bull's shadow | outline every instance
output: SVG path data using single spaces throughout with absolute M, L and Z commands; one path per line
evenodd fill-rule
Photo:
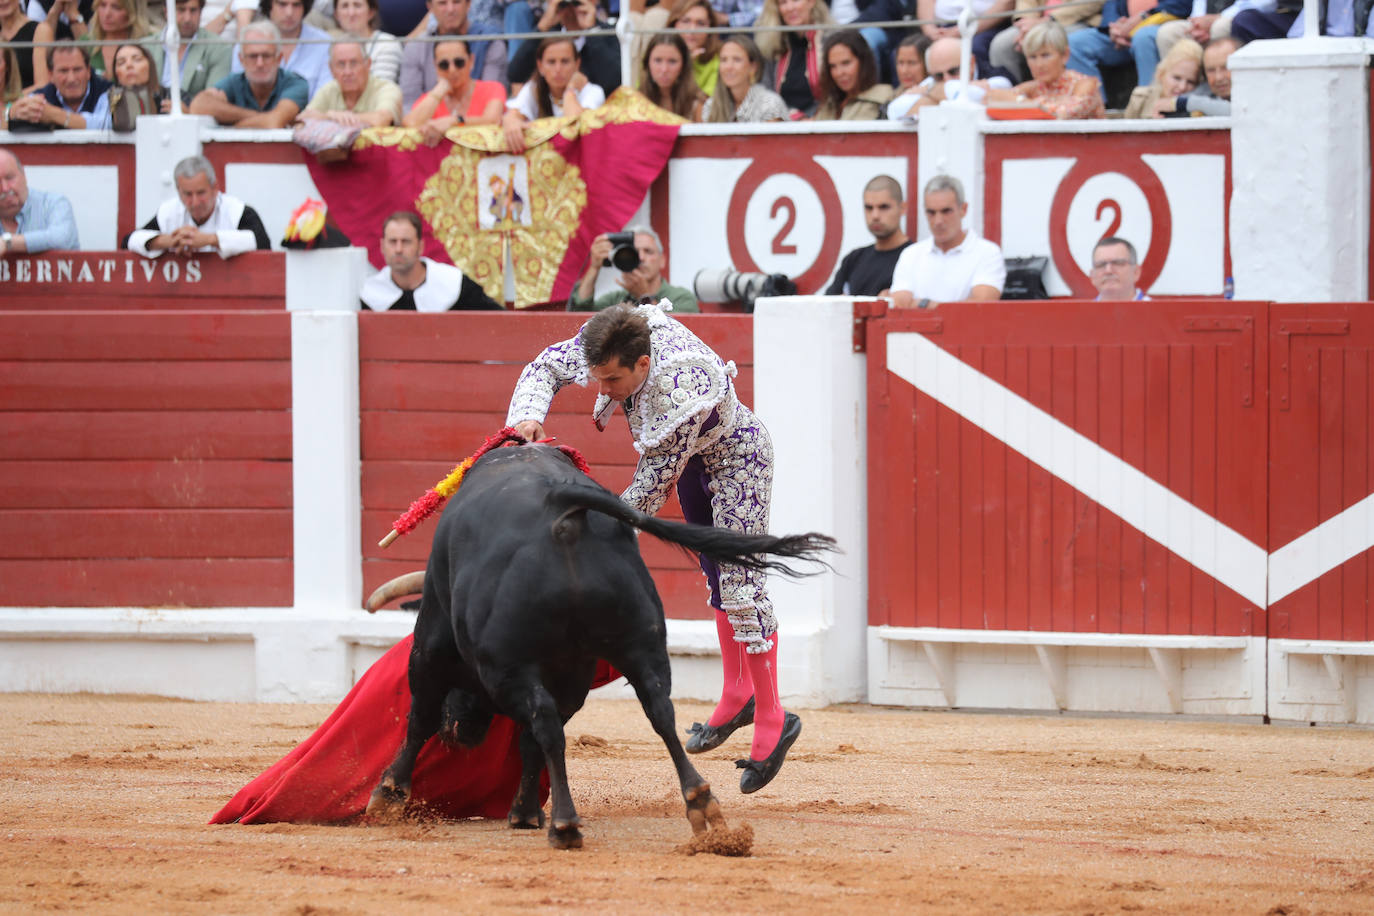
M 774 556 L 814 560 L 835 546 L 831 538 L 814 533 L 780 538 L 658 520 L 636 511 L 583 474 L 562 451 L 540 444 L 491 450 L 472 466 L 438 522 L 426 572 L 409 665 L 412 700 L 405 741 L 370 798 L 367 811 L 373 818 L 399 818 L 410 798 L 413 769 L 422 745 L 435 734 L 470 747 L 480 743 L 497 711 L 523 727 L 520 743 L 522 774 L 508 816 L 512 828 L 539 828 L 545 821 L 539 798 L 540 772 L 548 768 L 552 804 L 548 842 L 557 849 L 581 847 L 580 822 L 566 780 L 564 725 L 584 704 L 600 659 L 624 674 L 674 762 L 693 832 L 726 825 L 709 785 L 691 764 L 678 737 L 670 698 L 671 676 L 662 603 L 636 543 L 636 528 L 724 563 L 797 574 Z M 368 602 L 374 608 L 396 596 L 399 590 L 383 586 Z

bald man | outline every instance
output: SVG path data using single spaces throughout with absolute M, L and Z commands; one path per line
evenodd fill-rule
M 79 240 L 72 206 L 66 197 L 57 193 L 29 189 L 23 167 L 16 155 L 6 149 L 0 149 L 0 257 L 21 253 L 37 253 L 52 249 L 79 250 Z
M 824 292 L 828 295 L 875 296 L 891 286 L 893 271 L 901 252 L 912 243 L 902 228 L 906 208 L 901 185 L 892 176 L 880 175 L 869 181 L 862 194 L 866 226 L 875 239 L 875 244 L 855 249 L 845 256 L 831 284 Z

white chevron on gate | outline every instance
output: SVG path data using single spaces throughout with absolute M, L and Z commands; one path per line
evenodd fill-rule
M 1053 416 L 957 358 L 918 333 L 892 333 L 887 336 L 887 369 L 1122 519 L 1126 523 L 1255 604 L 1264 608 L 1374 546 L 1374 493 L 1271 554 Z

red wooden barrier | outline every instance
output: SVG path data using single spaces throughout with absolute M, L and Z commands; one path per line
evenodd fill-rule
M 286 312 L 10 312 L 8 299 L 0 313 L 0 605 L 288 606 L 292 603 L 290 319 Z
M 360 381 L 361 392 L 364 588 L 369 591 L 390 577 L 424 566 L 434 529 L 431 521 L 383 550 L 375 546 L 397 515 L 503 425 L 511 392 L 524 365 L 550 343 L 571 337 L 588 316 L 564 313 L 427 315 L 362 313 L 359 317 Z M 571 385 L 556 398 L 545 426 L 549 434 L 583 451 L 597 480 L 618 493 L 629 481 L 636 457 L 625 422 L 617 417 L 604 433 L 597 433 L 589 415 L 594 393 Z M 641 544 L 670 617 L 708 618 L 705 585 L 693 558 L 646 538 Z M 726 358 L 735 360 L 739 367 L 738 390 L 746 403 L 752 403 L 752 317 L 715 315 L 684 317 L 684 323 Z M 666 517 L 682 517 L 674 497 L 664 511 Z
M 1266 427 L 1263 393 L 1265 308 L 1263 304 L 1175 300 L 1108 304 L 1091 302 L 957 303 L 932 312 L 896 312 L 868 322 L 870 428 L 870 622 L 876 625 L 1142 634 L 1264 635 Z M 1136 520 L 1129 525 L 1103 501 Z
M 1269 417 L 1271 426 L 1269 531 L 1273 560 L 1271 637 L 1365 641 L 1374 639 L 1374 552 L 1366 547 L 1374 533 L 1374 317 L 1370 303 L 1322 304 L 1279 304 L 1271 305 L 1268 336 L 1271 352 Z
M 126 310 L 131 308 L 249 310 L 284 309 L 285 255 L 279 252 L 249 252 L 227 261 L 212 253 L 186 257 L 166 255 L 153 260 L 127 251 L 106 252 L 55 252 L 0 259 L 0 310 L 50 310 L 95 309 Z

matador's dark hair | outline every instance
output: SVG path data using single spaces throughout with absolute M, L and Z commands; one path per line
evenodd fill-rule
M 632 368 L 640 357 L 650 355 L 650 329 L 646 318 L 635 311 L 632 305 L 624 304 L 612 306 L 598 313 L 587 323 L 582 332 L 582 346 L 588 367 L 598 367 L 616 358 L 622 367 Z

